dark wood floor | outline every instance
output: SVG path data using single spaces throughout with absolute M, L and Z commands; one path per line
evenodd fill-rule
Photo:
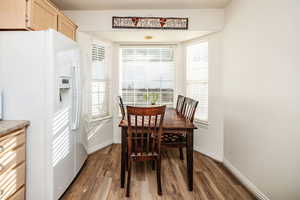
M 184 161 L 179 160 L 179 155 L 177 150 L 169 149 L 163 151 L 162 170 L 162 184 L 163 194 L 161 197 L 157 195 L 156 178 L 156 173 L 151 168 L 151 163 L 138 163 L 134 166 L 132 174 L 131 191 L 131 199 L 142 200 L 162 199 L 167 200 L 183 199 L 187 200 L 191 199 L 204 200 L 250 200 L 255 199 L 221 164 L 197 152 L 194 152 L 194 192 L 188 192 L 186 181 L 186 166 Z M 66 192 L 62 198 L 64 200 L 114 200 L 125 199 L 125 189 L 120 188 L 120 154 L 121 146 L 116 144 L 96 152 L 90 156 L 78 177 Z

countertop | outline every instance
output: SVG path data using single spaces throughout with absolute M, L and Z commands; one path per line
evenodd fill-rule
M 0 121 L 0 137 L 4 136 L 5 135 L 18 129 L 24 128 L 25 127 L 29 125 L 30 123 L 29 121 L 21 120 L 2 120 L 4 121 Z

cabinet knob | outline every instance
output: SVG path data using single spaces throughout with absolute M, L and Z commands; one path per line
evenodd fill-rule
M 1 154 L 4 150 L 4 146 L 0 146 L 0 152 Z
M 0 191 L 0 197 L 4 194 L 4 190 L 2 188 Z

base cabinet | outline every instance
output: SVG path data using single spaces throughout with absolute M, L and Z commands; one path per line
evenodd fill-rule
M 26 130 L 27 124 L 25 127 L 5 133 L 4 136 L 0 134 L 0 200 L 25 200 L 26 176 Z
M 12 196 L 7 200 L 24 200 L 25 198 L 25 188 L 23 187 L 21 188 Z

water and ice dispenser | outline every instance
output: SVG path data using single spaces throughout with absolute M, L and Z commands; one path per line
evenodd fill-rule
M 59 94 L 60 102 L 62 102 L 62 97 L 64 92 L 69 91 L 67 90 L 71 89 L 72 85 L 72 77 L 70 76 L 60 76 L 58 80 L 59 82 Z

